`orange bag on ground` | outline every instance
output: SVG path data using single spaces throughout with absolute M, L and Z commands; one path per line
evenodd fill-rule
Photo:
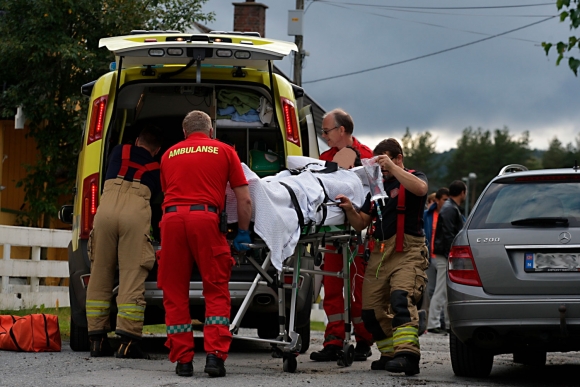
M 58 316 L 47 314 L 32 314 L 25 316 L 0 315 L 0 350 L 7 350 L 27 352 L 52 352 L 61 350 L 61 340 L 58 320 Z

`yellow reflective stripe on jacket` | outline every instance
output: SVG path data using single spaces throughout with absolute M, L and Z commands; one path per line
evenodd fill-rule
M 92 300 L 86 300 L 86 313 L 87 317 L 104 317 L 110 314 L 110 301 Z
M 118 316 L 129 320 L 138 321 L 144 321 L 144 315 L 145 307 L 133 304 L 120 304 L 118 307 Z
M 409 326 L 410 327 L 404 327 L 396 328 L 394 332 L 393 338 L 394 342 L 394 346 L 398 346 L 404 344 L 411 344 L 419 347 L 418 328 Z
M 378 348 L 381 353 L 392 353 L 394 352 L 393 337 L 385 339 L 376 341 L 377 348 Z

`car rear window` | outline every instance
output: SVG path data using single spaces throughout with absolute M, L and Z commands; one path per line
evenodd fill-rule
M 580 179 L 575 175 L 571 175 L 569 179 L 562 175 L 554 176 L 530 177 L 492 183 L 484 193 L 476 209 L 468 228 L 475 229 L 518 228 L 522 226 L 515 226 L 510 222 L 531 218 L 568 218 L 569 226 L 574 227 L 580 226 Z

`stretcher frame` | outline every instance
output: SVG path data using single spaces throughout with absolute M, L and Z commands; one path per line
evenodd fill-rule
M 350 243 L 353 239 L 350 226 L 313 226 L 304 227 L 293 254 L 285 260 L 281 270 L 277 271 L 276 278 L 272 278 L 267 272 L 271 265 L 271 253 L 269 252 L 261 265 L 252 257 L 246 256 L 247 261 L 256 269 L 257 273 L 239 309 L 231 323 L 229 329 L 234 338 L 265 343 L 269 343 L 273 348 L 272 356 L 283 359 L 283 371 L 293 373 L 297 370 L 297 358 L 302 345 L 301 336 L 295 331 L 296 309 L 299 286 L 300 274 L 304 273 L 342 278 L 344 282 L 343 288 L 345 336 L 342 349 L 339 353 L 337 364 L 343 367 L 352 365 L 354 358 L 354 347 L 351 341 L 350 291 L 350 266 L 351 260 L 358 251 L 350 255 Z M 279 336 L 275 339 L 266 339 L 243 336 L 238 336 L 241 321 L 249 307 L 259 283 L 278 287 Z M 338 251 L 342 251 L 343 261 L 343 270 L 338 272 L 318 270 L 302 269 L 301 265 L 302 259 L 317 259 L 318 254 L 324 252 L 337 252 L 325 248 L 328 242 L 339 245 Z M 286 300 L 285 289 L 291 289 L 290 310 L 288 329 L 286 329 Z M 255 249 L 262 249 L 267 247 L 265 243 L 257 241 L 246 246 Z M 285 284 L 283 276 L 287 273 L 292 273 L 292 284 Z M 306 255 L 308 245 L 312 246 L 310 254 Z M 285 264 L 292 257 L 292 267 Z

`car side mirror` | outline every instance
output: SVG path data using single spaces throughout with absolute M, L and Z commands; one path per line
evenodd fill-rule
M 62 206 L 58 213 L 58 217 L 63 223 L 72 224 L 73 220 L 73 205 L 66 205 Z

